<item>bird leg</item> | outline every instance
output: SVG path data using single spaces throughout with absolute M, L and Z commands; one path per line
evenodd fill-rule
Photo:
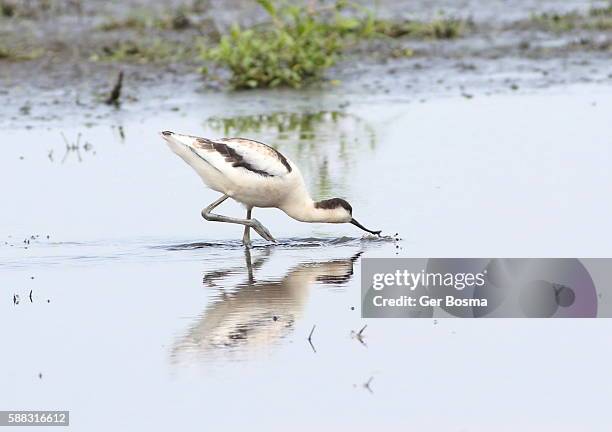
M 241 219 L 215 214 L 211 211 L 225 201 L 230 196 L 224 195 L 202 210 L 202 216 L 205 220 L 238 224 L 252 228 L 263 238 L 269 241 L 275 242 L 276 241 L 269 231 L 256 219 Z
M 252 246 L 250 238 L 250 228 L 249 226 L 245 226 L 244 230 L 243 239 L 243 244 L 246 248 L 250 248 Z M 248 207 L 247 210 L 246 220 L 251 220 L 252 207 Z
M 245 260 L 247 269 L 249 285 L 253 285 L 255 282 L 253 274 L 253 269 L 250 250 L 247 246 L 244 251 L 245 253 Z

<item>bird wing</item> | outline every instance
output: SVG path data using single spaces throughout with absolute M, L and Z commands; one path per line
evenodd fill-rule
M 195 142 L 190 146 L 192 150 L 220 171 L 228 174 L 237 168 L 246 170 L 252 173 L 266 177 L 281 177 L 291 172 L 292 168 L 288 160 L 277 150 L 267 145 L 257 141 L 241 138 L 224 138 L 217 140 L 211 140 L 204 138 L 195 138 Z

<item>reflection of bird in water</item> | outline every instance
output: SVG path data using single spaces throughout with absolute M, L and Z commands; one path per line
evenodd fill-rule
M 244 225 L 243 244 L 250 246 L 250 228 L 254 229 L 260 236 L 269 241 L 275 241 L 272 235 L 259 221 L 251 218 L 252 208 L 257 207 L 277 207 L 295 220 L 305 222 L 350 223 L 370 233 L 379 235 L 381 231 L 373 231 L 366 228 L 353 218 L 351 205 L 340 197 L 316 202 L 310 197 L 299 169 L 296 165 L 275 149 L 263 143 L 243 138 L 225 138 L 216 140 L 175 133 L 168 130 L 160 133 L 172 150 L 193 168 L 200 176 L 207 186 L 223 195 L 203 210 L 202 215 L 206 220 Z M 230 197 L 248 207 L 245 219 L 233 218 L 212 213 L 212 211 Z
M 238 349 L 249 350 L 273 344 L 291 332 L 306 303 L 310 287 L 317 282 L 325 284 L 342 284 L 348 282 L 353 274 L 353 265 L 362 252 L 356 254 L 350 258 L 333 260 L 325 262 L 302 263 L 293 267 L 281 278 L 262 281 L 255 281 L 254 271 L 261 267 L 269 257 L 269 249 L 265 254 L 251 262 L 250 250 L 245 250 L 246 266 L 249 280 L 236 286 L 237 290 L 229 293 L 223 292 L 219 298 L 207 307 L 202 316 L 175 345 L 172 354 L 175 359 L 182 354 L 195 351 L 204 353 L 216 350 L 227 350 Z M 215 286 L 216 282 L 224 278 L 235 274 L 245 267 L 237 267 L 206 274 L 203 282 L 209 286 Z

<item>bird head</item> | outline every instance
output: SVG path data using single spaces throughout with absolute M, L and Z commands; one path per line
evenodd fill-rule
M 380 235 L 381 231 L 380 230 L 376 231 L 367 229 L 356 220 L 352 215 L 352 206 L 345 200 L 341 198 L 333 198 L 331 199 L 319 201 L 315 203 L 315 207 L 317 208 L 326 210 L 327 215 L 326 216 L 327 222 L 336 223 L 350 223 L 369 233 L 376 235 Z

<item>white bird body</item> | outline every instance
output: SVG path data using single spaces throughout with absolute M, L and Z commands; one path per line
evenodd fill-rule
M 223 194 L 225 198 L 204 209 L 208 213 L 228 197 L 244 204 L 248 210 L 247 219 L 250 220 L 250 210 L 254 207 L 277 207 L 294 219 L 305 222 L 352 223 L 369 232 L 352 218 L 352 208 L 346 201 L 337 198 L 315 202 L 311 198 L 307 190 L 301 173 L 297 165 L 273 148 L 263 143 L 243 138 L 223 138 L 215 140 L 165 131 L 161 133 L 171 149 L 194 169 L 208 187 Z M 214 215 L 213 220 L 244 224 L 247 228 L 244 233 L 246 238 L 249 225 L 234 219 Z
M 303 179 L 298 167 L 286 157 L 285 160 L 291 169 L 290 171 L 284 166 L 271 147 L 259 142 L 238 138 L 210 140 L 213 144 L 226 146 L 240 154 L 245 161 L 257 171 L 264 171 L 272 175 L 265 176 L 248 169 L 237 169 L 230 158 L 217 151 L 209 150 L 210 146 L 197 137 L 173 134 L 178 142 L 168 141 L 171 149 L 193 168 L 209 188 L 225 194 L 239 202 L 252 207 L 276 207 L 287 199 L 290 191 L 305 190 Z

